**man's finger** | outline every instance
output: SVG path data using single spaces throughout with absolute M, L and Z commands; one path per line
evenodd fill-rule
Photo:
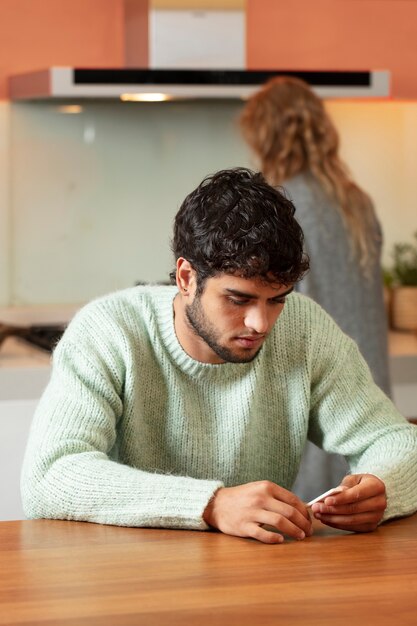
M 274 498 L 270 498 L 265 504 L 263 508 L 263 512 L 272 514 L 276 516 L 274 519 L 278 522 L 280 517 L 284 518 L 294 526 L 303 531 L 306 535 L 310 535 L 312 532 L 312 525 L 310 517 L 307 512 L 307 518 L 297 509 L 292 506 L 281 501 L 275 500 Z M 277 524 L 269 522 L 258 520 L 274 526 Z M 277 527 L 285 532 L 283 528 Z M 290 532 L 289 535 L 294 536 Z
M 247 524 L 247 534 L 244 536 L 250 537 L 264 543 L 269 544 L 278 544 L 284 542 L 284 537 L 280 534 L 276 532 L 269 530 L 265 529 L 260 525 L 255 523 Z
M 323 515 L 336 514 L 341 515 L 345 514 L 350 515 L 374 511 L 384 511 L 386 507 L 386 498 L 384 493 L 373 497 L 362 500 L 356 500 L 352 502 L 335 506 L 328 505 L 324 503 L 320 503 L 314 507 L 314 513 L 318 512 Z
M 362 532 L 376 528 L 382 516 L 382 511 L 373 512 L 369 511 L 364 513 L 359 513 L 355 515 L 327 515 L 317 514 L 317 518 L 323 523 L 333 527 Z
M 280 532 L 288 536 L 299 540 L 303 539 L 311 533 L 310 525 L 304 529 L 291 521 L 283 515 L 269 511 L 261 510 L 257 516 L 257 521 L 262 524 L 276 529 Z M 300 519 L 305 519 L 301 516 L 300 514 Z
M 377 495 L 381 495 L 385 493 L 385 487 L 384 483 L 375 477 L 362 480 L 353 486 L 351 486 L 346 489 L 338 494 L 329 497 L 325 499 L 324 503 L 329 506 L 347 504 L 369 499 Z
M 307 507 L 304 502 L 300 499 L 293 493 L 275 484 L 272 484 L 271 494 L 274 499 L 280 503 L 285 503 L 296 509 L 307 519 L 309 519 L 309 515 Z
M 322 523 L 330 527 L 351 532 L 365 533 L 374 531 L 377 528 L 378 524 L 373 522 L 368 524 L 358 525 L 357 526 L 348 528 L 338 523 L 332 523 L 328 521 L 324 522 L 324 520 Z

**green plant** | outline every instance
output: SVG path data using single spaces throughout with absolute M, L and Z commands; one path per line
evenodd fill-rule
M 385 267 L 382 267 L 382 271 L 383 285 L 389 289 L 392 288 L 394 280 L 393 274 L 391 270 Z
M 395 244 L 392 255 L 393 261 L 391 272 L 394 284 L 404 286 L 417 286 L 417 232 L 413 235 L 416 240 L 416 244 L 408 243 L 401 243 Z

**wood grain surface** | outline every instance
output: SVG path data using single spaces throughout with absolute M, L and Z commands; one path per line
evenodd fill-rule
M 0 624 L 20 625 L 75 626 L 193 625 L 198 626 L 223 624 L 245 626 L 266 624 L 324 626 L 415 625 L 417 620 L 417 515 L 387 523 L 371 534 L 352 534 L 330 529 L 317 523 L 313 537 L 300 542 L 288 541 L 280 545 L 264 545 L 253 540 L 230 537 L 214 532 L 124 528 L 76 522 L 41 520 L 0 523 Z

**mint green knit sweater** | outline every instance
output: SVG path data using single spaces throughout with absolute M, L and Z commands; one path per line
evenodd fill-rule
M 118 525 L 207 529 L 201 516 L 212 494 L 219 488 L 267 478 L 290 490 L 307 436 L 330 452 L 337 452 L 347 456 L 353 473 L 375 473 L 387 483 L 388 506 L 384 519 L 417 511 L 417 428 L 407 423 L 371 379 L 368 369 L 354 344 L 316 303 L 298 294 L 292 294 L 256 360 L 246 364 L 203 364 L 192 359 L 183 351 L 175 335 L 172 302 L 177 288 L 152 286 L 122 291 L 90 303 L 76 315 L 54 353 L 52 378 L 40 402 L 32 425 L 22 473 L 22 497 L 27 516 L 79 520 Z

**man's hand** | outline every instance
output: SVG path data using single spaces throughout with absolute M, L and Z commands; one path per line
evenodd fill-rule
M 324 502 L 312 504 L 311 510 L 314 516 L 326 525 L 340 529 L 358 532 L 369 532 L 376 528 L 382 517 L 387 503 L 384 483 L 374 475 L 368 474 L 347 475 L 340 484 L 346 488 L 342 492 L 326 498 Z
M 203 516 L 206 523 L 226 534 L 242 537 L 252 537 L 264 543 L 281 543 L 285 540 L 282 533 L 295 539 L 302 539 L 312 534 L 312 526 L 307 507 L 296 495 L 270 481 L 259 481 L 233 487 L 219 489 L 206 507 Z M 276 529 L 280 533 L 265 529 L 264 525 Z

